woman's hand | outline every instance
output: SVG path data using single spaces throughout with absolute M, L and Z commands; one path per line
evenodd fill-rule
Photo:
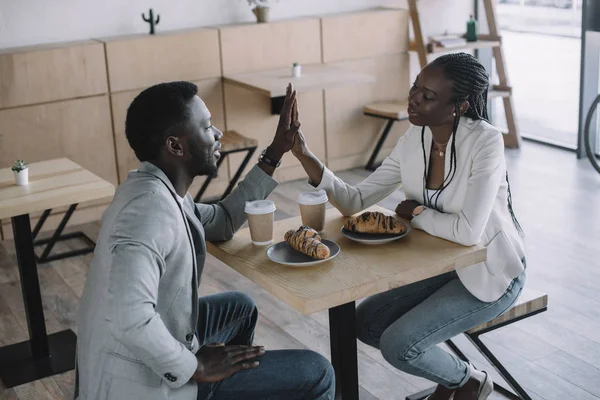
M 415 208 L 421 205 L 420 203 L 414 200 L 404 200 L 396 207 L 395 211 L 400 217 L 409 221 L 413 219 L 413 212 Z
M 291 117 L 290 122 L 292 126 L 298 127 L 297 131 L 294 136 L 293 143 L 291 150 L 292 154 L 299 160 L 308 176 L 310 183 L 316 187 L 319 185 L 322 179 L 324 167 L 323 163 L 310 151 L 306 143 L 305 137 L 300 129 L 300 122 L 298 119 L 298 103 L 296 99 L 291 106 Z
M 299 130 L 295 136 L 293 146 L 291 150 L 292 154 L 296 157 L 298 158 L 304 156 L 306 156 L 310 154 L 310 150 L 309 150 L 304 136 L 301 130 Z
M 291 150 L 293 155 L 297 157 L 306 156 L 311 153 L 307 146 L 305 138 L 301 130 L 298 131 L 294 138 L 294 142 Z M 291 124 L 301 126 L 298 118 L 298 102 L 296 101 L 292 105 Z

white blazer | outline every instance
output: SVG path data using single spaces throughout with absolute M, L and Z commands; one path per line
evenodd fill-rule
M 474 296 L 485 302 L 495 301 L 501 297 L 513 279 L 521 274 L 524 269 L 523 260 L 525 256 L 524 243 L 512 220 L 507 203 L 508 190 L 502 133 L 488 122 L 462 117 L 456 135 L 456 147 L 457 169 L 452 181 L 442 193 L 444 213 L 428 208 L 412 220 L 412 226 L 433 235 L 466 246 L 481 244 L 487 247 L 487 261 L 457 270 L 457 274 L 464 285 Z M 342 214 L 348 216 L 358 213 L 382 200 L 402 186 L 407 198 L 424 204 L 423 185 L 424 160 L 421 139 L 421 127 L 411 126 L 379 168 L 357 186 L 350 186 L 334 175 L 329 169 L 325 167 L 321 183 L 316 188 L 326 190 L 330 201 Z M 424 137 L 426 160 L 428 166 L 432 139 L 431 130 L 426 127 Z M 451 140 L 446 148 L 445 175 L 450 169 Z

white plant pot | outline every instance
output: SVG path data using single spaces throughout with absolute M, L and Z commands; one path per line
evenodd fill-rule
M 25 169 L 21 171 L 14 171 L 16 184 L 18 186 L 24 186 L 28 184 L 28 168 Z
M 300 77 L 301 75 L 301 65 L 297 65 L 292 67 L 292 76 L 296 78 Z

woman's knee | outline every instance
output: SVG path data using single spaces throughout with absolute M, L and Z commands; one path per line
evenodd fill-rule
M 379 327 L 377 321 L 374 308 L 369 306 L 368 300 L 366 300 L 358 306 L 356 310 L 356 333 L 358 340 L 372 347 L 379 348 L 379 343 L 381 335 L 383 332 L 383 328 Z
M 402 369 L 401 366 L 408 363 L 419 355 L 419 351 L 414 341 L 408 335 L 404 335 L 402 331 L 392 329 L 388 329 L 381 335 L 380 344 L 380 351 L 385 360 L 397 368 Z

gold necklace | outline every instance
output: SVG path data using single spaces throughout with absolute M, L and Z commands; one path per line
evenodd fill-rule
M 432 135 L 432 139 L 436 148 L 436 149 L 438 152 L 439 157 L 443 158 L 445 154 L 445 150 L 448 142 L 449 142 L 449 139 L 446 143 L 442 144 L 438 143 Z

